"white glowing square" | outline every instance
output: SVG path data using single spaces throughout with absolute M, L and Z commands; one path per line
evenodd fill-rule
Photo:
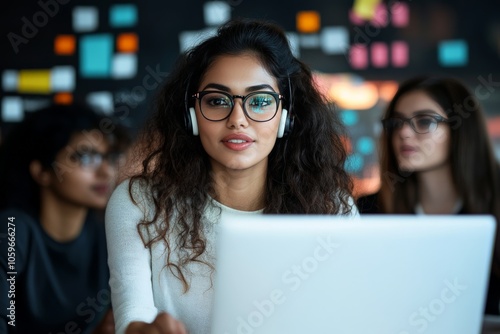
M 17 122 L 22 121 L 24 117 L 23 106 L 21 97 L 16 97 L 10 96 L 2 98 L 2 120 L 5 122 Z
M 320 39 L 319 35 L 315 34 L 301 34 L 300 36 L 299 34 L 300 41 L 300 45 L 302 48 L 306 48 L 311 49 L 320 47 Z
M 137 73 L 137 56 L 134 54 L 115 54 L 112 59 L 112 64 L 111 77 L 114 79 L 127 79 L 135 77 Z
M 216 34 L 217 30 L 216 28 L 209 28 L 204 30 L 196 31 L 184 31 L 179 34 L 180 52 L 184 52 L 194 47 L 204 41 L 204 40 L 213 36 Z
M 5 70 L 2 75 L 2 87 L 4 91 L 9 92 L 17 91 L 18 85 L 19 76 L 18 75 L 18 71 L 12 70 Z
M 321 36 L 321 48 L 325 54 L 342 54 L 346 53 L 349 48 L 349 35 L 348 30 L 344 27 L 326 27 L 322 29 Z
M 107 115 L 111 115 L 114 111 L 114 102 L 112 93 L 107 91 L 101 91 L 99 92 L 92 92 L 87 95 L 86 101 L 89 105 L 94 107 L 98 110 Z
M 291 32 L 286 32 L 287 39 L 288 39 L 291 50 L 293 55 L 297 58 L 301 57 L 300 56 L 300 46 L 299 37 L 297 33 Z
M 97 7 L 83 6 L 77 6 L 73 8 L 72 16 L 73 22 L 73 29 L 77 32 L 87 32 L 94 31 L 98 28 L 99 20 L 99 16 Z
M 215 26 L 223 24 L 229 20 L 231 15 L 231 9 L 228 3 L 221 1 L 211 1 L 204 4 L 204 16 L 205 24 L 211 26 Z
M 51 90 L 55 92 L 61 92 L 59 91 L 69 92 L 74 91 L 76 83 L 76 79 L 75 68 L 71 66 L 57 66 L 52 68 L 51 72 L 50 79 Z

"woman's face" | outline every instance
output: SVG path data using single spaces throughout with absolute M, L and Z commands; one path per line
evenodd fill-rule
M 400 128 L 393 129 L 392 139 L 392 143 L 399 169 L 412 172 L 422 172 L 432 170 L 443 166 L 449 163 L 449 158 L 451 135 L 449 125 L 439 121 L 437 128 L 432 132 L 421 134 L 415 132 L 407 122 Z M 418 115 L 435 115 L 447 118 L 446 114 L 439 104 L 432 99 L 423 91 L 409 92 L 402 96 L 396 104 L 392 117 L 396 117 L 409 118 Z
M 96 130 L 92 130 L 73 135 L 67 146 L 60 151 L 58 153 L 50 171 L 50 182 L 47 186 L 47 189 L 62 202 L 78 206 L 97 209 L 103 209 L 106 205 L 115 184 L 116 168 L 106 155 L 109 151 L 109 145 L 106 139 Z M 100 154 L 106 157 L 98 164 Z
M 274 118 L 266 122 L 256 122 L 246 117 L 243 110 L 241 98 L 235 98 L 232 112 L 228 118 L 221 121 L 210 121 L 204 118 L 201 113 L 198 101 L 196 101 L 196 116 L 199 128 L 199 134 L 201 142 L 205 150 L 210 157 L 213 171 L 224 170 L 239 171 L 251 169 L 266 173 L 268 157 L 275 144 L 281 115 L 281 103 L 279 103 L 279 110 Z M 275 79 L 261 64 L 257 57 L 250 55 L 227 56 L 219 56 L 209 68 L 202 79 L 198 91 L 211 91 L 226 92 L 230 95 L 237 95 L 244 96 L 256 91 L 273 92 L 280 93 Z

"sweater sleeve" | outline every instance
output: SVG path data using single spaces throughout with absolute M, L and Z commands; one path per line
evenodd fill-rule
M 151 271 L 151 257 L 149 249 L 145 247 L 143 242 L 137 230 L 137 225 L 145 216 L 147 207 L 146 201 L 142 201 L 139 187 L 134 187 L 134 198 L 137 204 L 133 202 L 129 194 L 129 181 L 125 181 L 116 188 L 108 202 L 105 219 L 108 254 L 108 263 L 110 271 L 110 283 L 112 303 L 117 334 L 123 334 L 131 321 L 137 321 L 152 322 L 158 312 L 154 302 L 152 287 Z M 137 198 L 135 189 L 139 190 Z
M 351 196 L 349 199 L 349 204 L 351 207 L 351 211 L 350 216 L 355 219 L 359 219 L 360 218 L 360 214 L 357 206 L 353 198 Z

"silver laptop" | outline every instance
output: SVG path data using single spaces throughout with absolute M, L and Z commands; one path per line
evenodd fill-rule
M 224 219 L 219 225 L 212 334 L 292 334 L 297 333 L 374 334 L 465 334 L 480 333 L 496 225 L 492 216 L 391 216 L 387 215 L 365 216 L 358 220 L 348 219 L 335 216 L 304 215 L 244 215 Z

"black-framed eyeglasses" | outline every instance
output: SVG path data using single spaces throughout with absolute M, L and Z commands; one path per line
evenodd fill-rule
M 109 152 L 105 154 L 97 152 L 87 152 L 79 153 L 81 152 L 76 152 L 71 155 L 71 158 L 78 162 L 78 163 L 82 168 L 95 170 L 99 168 L 105 160 L 112 166 L 117 166 L 120 164 L 124 157 L 123 153 L 119 152 Z
M 225 92 L 217 91 L 201 91 L 191 96 L 199 100 L 199 107 L 203 117 L 210 121 L 221 121 L 228 118 L 232 112 L 234 108 L 236 98 L 242 99 L 243 110 L 246 116 L 250 119 L 257 122 L 267 122 L 274 118 L 278 110 L 280 101 L 284 96 L 274 92 L 261 91 L 253 92 L 245 96 L 237 95 L 231 95 Z
M 410 118 L 396 117 L 390 117 L 382 120 L 383 127 L 387 130 L 401 129 L 404 125 L 404 123 L 408 123 L 415 132 L 419 134 L 424 134 L 428 133 L 433 132 L 437 129 L 439 122 L 447 123 L 450 121 L 442 116 L 436 115 L 417 115 Z

